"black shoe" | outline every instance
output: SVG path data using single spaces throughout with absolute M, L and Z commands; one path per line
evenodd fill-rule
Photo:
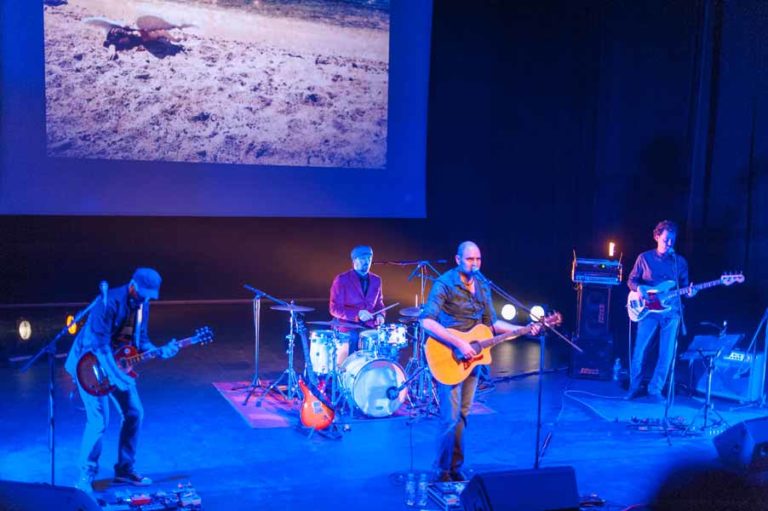
M 450 473 L 450 477 L 452 481 L 457 482 L 461 482 L 468 481 L 468 480 L 467 476 L 461 471 L 457 470 L 455 471 L 451 471 Z
M 638 387 L 633 389 L 631 387 L 628 392 L 625 396 L 624 399 L 629 400 L 637 399 L 643 395 L 643 393 L 642 389 Z
M 130 484 L 136 486 L 147 486 L 151 485 L 153 481 L 149 477 L 143 476 L 135 472 L 129 472 L 127 473 L 116 473 L 115 476 L 114 481 L 117 482 Z

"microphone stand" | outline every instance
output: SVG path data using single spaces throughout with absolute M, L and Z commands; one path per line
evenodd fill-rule
M 258 366 L 260 346 L 260 320 L 261 298 L 265 297 L 272 301 L 281 305 L 288 305 L 288 303 L 251 286 L 245 283 L 243 287 L 254 294 L 253 303 L 254 325 L 255 336 L 254 339 L 254 373 L 250 385 L 233 389 L 234 390 L 240 390 L 244 388 L 248 389 L 248 391 L 242 405 L 246 406 L 249 400 L 253 395 L 257 389 L 262 387 L 259 376 Z
M 534 469 L 538 470 L 540 467 L 540 462 L 543 452 L 541 441 L 542 418 L 543 376 L 544 357 L 546 346 L 546 331 L 553 332 L 568 344 L 579 352 L 584 351 L 569 339 L 545 322 L 540 320 L 544 318 L 535 318 L 544 329 L 539 335 L 540 351 L 537 388 L 537 414 L 536 427 L 535 450 Z M 531 309 L 524 305 L 516 298 L 480 273 L 476 271 L 475 276 L 479 277 L 479 280 L 488 284 L 490 288 L 506 300 L 512 303 L 517 307 L 531 314 Z M 544 441 L 548 445 L 551 438 L 551 434 L 548 434 Z
M 663 419 L 664 429 L 668 445 L 671 445 L 671 439 L 669 421 L 669 409 L 673 406 L 676 380 L 675 376 L 678 340 L 678 331 L 675 331 L 672 349 L 672 355 L 670 373 L 670 382 L 668 391 L 665 402 L 665 407 Z M 679 331 L 683 336 L 687 336 L 687 331 L 684 318 L 682 300 L 680 293 L 678 260 L 676 252 L 672 253 L 674 261 L 676 298 L 677 298 L 679 312 L 680 316 Z
M 31 358 L 20 370 L 22 372 L 27 372 L 40 356 L 47 353 L 49 379 L 48 384 L 48 439 L 50 455 L 50 485 L 55 486 L 55 367 L 56 345 L 59 339 L 66 334 L 71 324 L 79 323 L 103 297 L 99 295 L 88 306 L 77 313 L 72 323 L 64 326 L 56 335 L 56 336 Z

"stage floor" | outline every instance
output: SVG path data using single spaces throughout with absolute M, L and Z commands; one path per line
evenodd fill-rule
M 380 419 L 341 417 L 348 429 L 338 441 L 298 430 L 298 411 L 288 413 L 286 422 L 275 427 L 252 427 L 213 383 L 247 381 L 253 377 L 254 357 L 253 322 L 250 304 L 218 305 L 156 306 L 149 332 L 158 344 L 171 336 L 185 337 L 205 323 L 215 330 L 215 341 L 207 346 L 190 346 L 171 361 L 150 361 L 142 368 L 139 385 L 146 412 L 136 469 L 154 479 L 154 488 L 165 489 L 191 481 L 206 510 L 261 509 L 310 510 L 369 509 L 404 509 L 404 477 L 410 471 L 431 473 L 438 422 L 433 416 L 409 417 L 408 412 Z M 656 424 L 665 407 L 642 399 L 630 402 L 620 399 L 624 392 L 616 382 L 570 379 L 567 374 L 568 351 L 554 339 L 544 358 L 547 371 L 542 380 L 542 439 L 548 439 L 541 464 L 545 467 L 568 465 L 575 469 L 580 495 L 596 494 L 607 502 L 603 509 L 618 509 L 651 502 L 665 481 L 682 470 L 720 468 L 711 434 L 683 435 L 680 430 L 668 437 Z M 525 340 L 496 347 L 492 369 L 495 387 L 480 394 L 483 413 L 471 415 L 467 432 L 467 473 L 530 468 L 534 465 L 538 376 L 527 374 L 538 369 L 539 344 Z M 20 363 L 0 367 L 0 396 L 6 407 L 0 417 L 0 480 L 50 483 L 47 410 L 48 367 L 43 359 L 25 374 L 19 371 Z M 78 476 L 77 456 L 85 416 L 79 401 L 68 397 L 72 387 L 60 357 L 56 362 L 56 485 L 72 485 Z M 275 378 L 288 365 L 284 338 L 287 316 L 267 309 L 262 316 L 259 375 Z M 118 414 L 114 412 L 105 439 L 96 495 L 108 499 L 113 491 L 126 489 L 111 484 L 119 424 Z M 702 398 L 679 392 L 670 413 L 674 422 L 700 429 Z M 736 402 L 715 399 L 716 410 L 731 424 L 768 414 L 765 409 L 739 406 Z M 296 368 L 302 366 L 301 348 L 297 345 Z M 70 341 L 65 340 L 60 351 L 66 351 Z M 432 501 L 424 509 L 439 509 Z M 307 319 L 326 319 L 320 313 Z M 255 397 L 245 406 L 254 408 Z

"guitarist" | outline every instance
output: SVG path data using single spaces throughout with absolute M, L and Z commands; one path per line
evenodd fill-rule
M 648 385 L 648 396 L 651 401 L 662 402 L 664 398 L 661 393 L 667 378 L 674 352 L 682 315 L 682 304 L 679 298 L 671 301 L 671 310 L 663 314 L 649 314 L 638 322 L 635 345 L 630 368 L 630 386 L 626 398 L 634 399 L 640 396 L 644 356 L 654 334 L 659 330 L 659 354 L 654 373 Z M 676 282 L 681 289 L 688 286 L 686 296 L 691 297 L 697 293 L 689 284 L 688 265 L 684 257 L 677 255 L 674 249 L 678 228 L 675 222 L 664 220 L 657 224 L 653 231 L 653 236 L 657 248 L 643 252 L 638 256 L 627 281 L 629 289 L 643 293 L 637 286 L 654 286 L 669 280 Z M 642 298 L 648 298 L 644 293 Z
M 457 267 L 441 275 L 434 283 L 420 318 L 422 327 L 434 338 L 454 348 L 467 359 L 477 354 L 471 344 L 447 329 L 453 329 L 465 332 L 482 323 L 492 328 L 497 333 L 512 332 L 520 327 L 497 318 L 492 305 L 490 287 L 478 277 L 482 261 L 480 249 L 474 242 L 466 241 L 459 245 L 455 259 Z M 467 419 L 474 397 L 478 379 L 478 365 L 464 381 L 455 385 L 448 385 L 437 382 L 441 421 L 441 426 L 436 464 L 439 469 L 438 481 L 443 482 L 467 480 L 461 470 L 464 459 L 464 431 L 467 425 Z M 533 334 L 537 335 L 539 328 L 534 326 Z
M 118 408 L 123 419 L 120 432 L 118 450 L 118 461 L 115 467 L 115 481 L 143 487 L 152 483 L 151 479 L 136 472 L 134 468 L 135 457 L 143 413 L 143 408 L 134 380 L 119 368 L 113 356 L 114 351 L 122 342 L 134 343 L 140 352 L 155 348 L 146 333 L 149 316 L 149 299 L 158 299 L 161 278 L 158 272 L 149 268 L 137 268 L 129 284 L 104 292 L 103 300 L 99 300 L 90 313 L 85 326 L 75 340 L 66 360 L 65 367 L 77 384 L 86 412 L 87 420 L 82 440 L 80 458 L 80 477 L 74 486 L 88 493 L 93 491 L 92 484 L 98 470 L 98 463 L 102 448 L 102 439 L 109 420 L 109 397 Z M 96 397 L 86 392 L 78 382 L 76 368 L 79 359 L 88 351 L 95 354 L 110 381 L 117 388 L 109 396 Z M 178 346 L 172 341 L 160 348 L 162 358 L 170 358 L 178 352 Z

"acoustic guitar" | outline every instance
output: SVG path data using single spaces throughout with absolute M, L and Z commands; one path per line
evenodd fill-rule
M 443 384 L 454 385 L 463 382 L 477 365 L 487 365 L 491 363 L 491 348 L 500 343 L 529 334 L 536 323 L 531 323 L 512 332 L 494 336 L 490 328 L 483 324 L 479 324 L 465 333 L 448 327 L 448 330 L 471 344 L 477 354 L 466 360 L 459 350 L 443 343 L 432 337 L 428 337 L 425 346 L 425 351 L 428 364 L 434 378 Z M 556 312 L 540 320 L 548 326 L 559 326 L 562 322 L 562 314 Z

